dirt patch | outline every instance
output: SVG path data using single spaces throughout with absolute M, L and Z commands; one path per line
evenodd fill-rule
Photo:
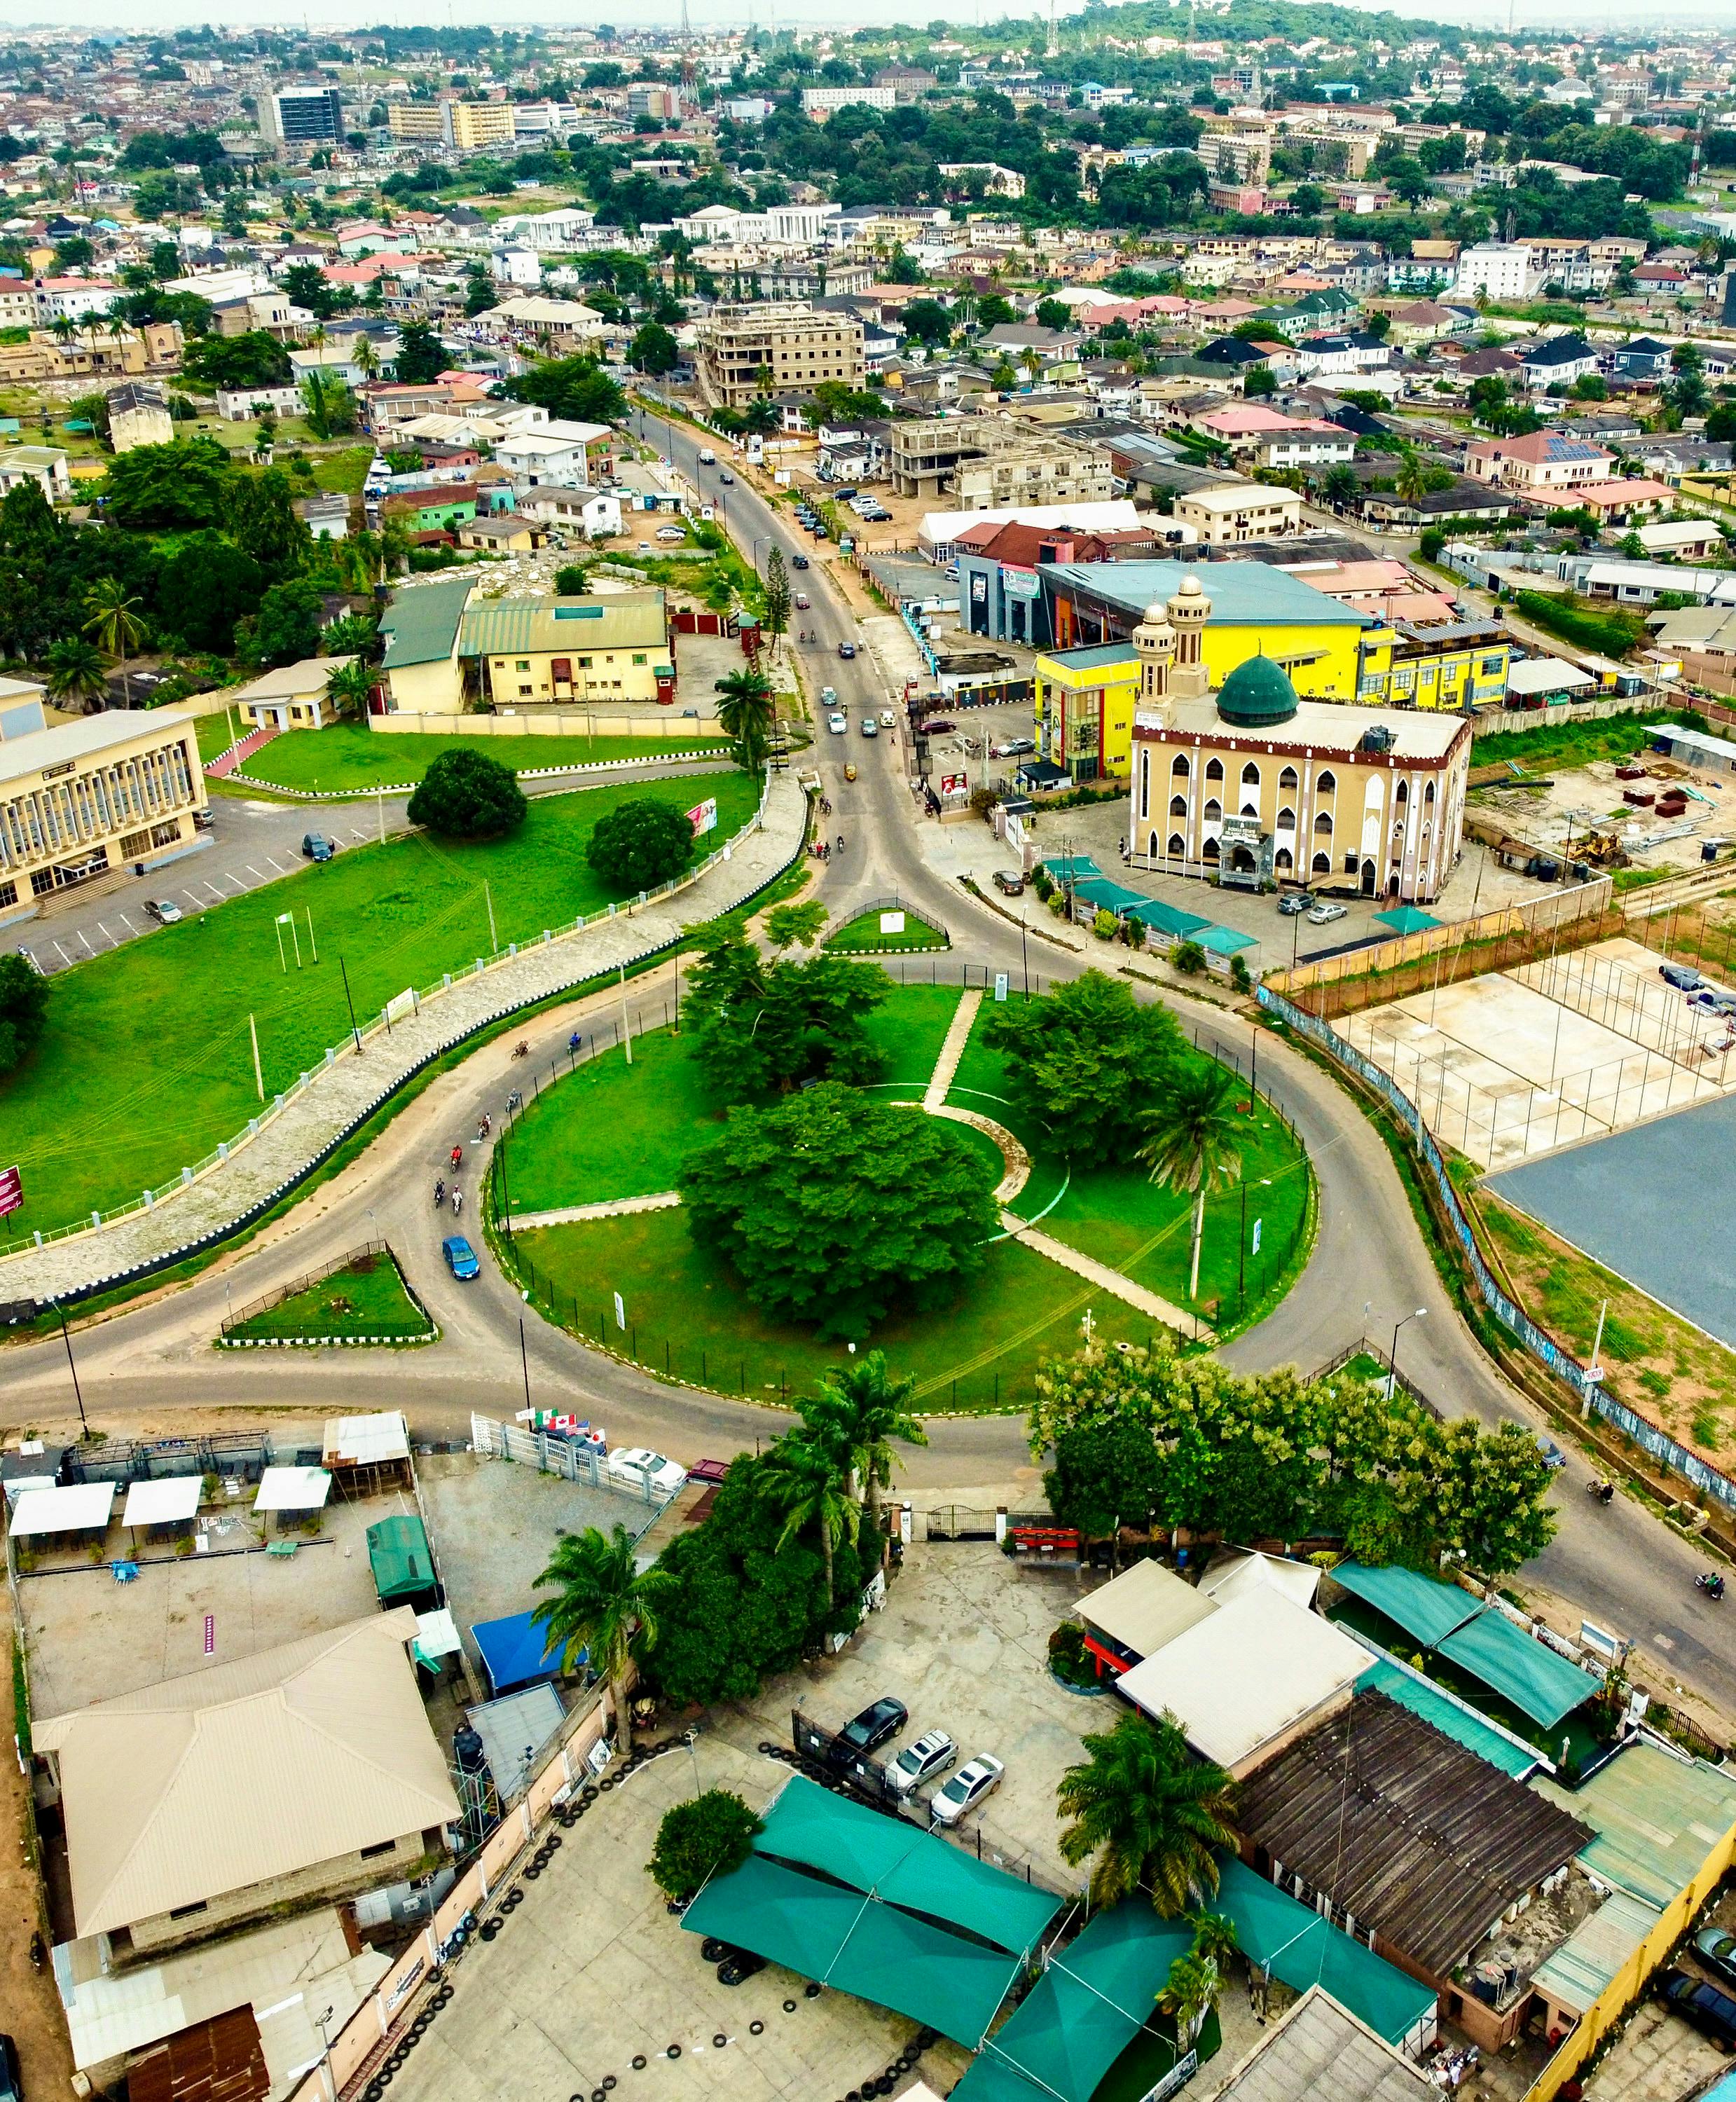
M 1515 1212 L 1485 1191 L 1473 1200 L 1522 1303 L 1538 1321 L 1588 1362 L 1596 1340 L 1600 1307 L 1607 1301 L 1600 1358 L 1605 1386 L 1611 1394 L 1715 1466 L 1727 1466 L 1736 1424 L 1736 1354 L 1661 1306 L 1636 1287 L 1571 1248 L 1534 1221 Z
M 34 1971 L 29 1959 L 32 1934 L 46 1932 L 35 1866 L 34 1841 L 29 1816 L 29 1782 L 13 1757 L 3 1762 L 3 1840 L 0 1840 L 0 2011 L 18 2049 L 24 2091 L 31 2095 L 66 2094 L 73 2069 L 69 2042 L 50 1965 Z M 15 1630 L 9 1608 L 1 1625 L 5 1652 L 0 1667 L 0 1727 L 10 1741 L 16 1733 L 12 1659 Z

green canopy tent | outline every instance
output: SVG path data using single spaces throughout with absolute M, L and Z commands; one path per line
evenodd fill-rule
M 436 1603 L 437 1584 L 429 1543 L 420 1517 L 401 1514 L 379 1522 L 367 1528 L 366 1538 L 370 1568 L 377 1594 L 383 1607 L 424 1599 L 430 1604 Z
M 1438 1645 L 1438 1654 L 1471 1674 L 1544 1728 L 1552 1728 L 1601 1690 L 1599 1679 L 1563 1658 L 1490 1608 L 1458 1630 Z
M 1485 1610 L 1481 1601 L 1456 1585 L 1439 1582 L 1410 1569 L 1396 1566 L 1367 1567 L 1353 1560 L 1339 1563 L 1331 1570 L 1331 1579 L 1375 1609 L 1427 1648 L 1437 1648 L 1446 1636 Z

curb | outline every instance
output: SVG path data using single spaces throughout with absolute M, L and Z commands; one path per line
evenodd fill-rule
M 215 778 L 281 797 L 322 803 L 374 799 L 383 796 L 410 795 L 421 784 L 417 781 L 379 784 L 371 787 L 326 790 L 293 788 L 237 771 Z M 730 756 L 728 747 L 720 746 L 700 751 L 574 764 L 565 766 L 514 769 L 515 778 L 520 780 L 545 780 L 633 767 L 725 759 Z
M 220 1336 L 214 1340 L 214 1348 L 233 1350 L 288 1348 L 369 1347 L 380 1346 L 394 1347 L 416 1346 L 438 1341 L 441 1332 L 436 1326 L 420 1334 L 397 1336 L 339 1336 L 245 1338 Z

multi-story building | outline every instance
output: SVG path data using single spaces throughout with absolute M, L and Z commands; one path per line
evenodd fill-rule
M 537 705 L 674 702 L 675 672 L 664 595 L 659 589 L 622 592 L 604 598 L 505 599 L 474 603 L 464 615 L 457 646 L 466 700 L 517 708 Z
M 629 118 L 648 118 L 676 125 L 682 121 L 684 105 L 680 87 L 657 82 L 644 82 L 631 85 L 627 91 L 626 109 Z
M 1467 476 L 1501 486 L 1533 499 L 1548 497 L 1607 480 L 1614 456 L 1603 447 L 1556 430 L 1545 430 L 1513 438 L 1490 438 L 1473 442 L 1468 450 L 1465 465 Z
M 110 392 L 107 398 L 110 442 L 115 455 L 121 455 L 137 446 L 171 443 L 175 434 L 166 397 L 157 388 L 131 381 Z
M 0 915 L 29 910 L 35 898 L 125 865 L 152 865 L 187 849 L 196 838 L 197 818 L 208 805 L 193 717 L 170 711 L 108 712 L 46 728 L 40 686 L 0 681 Z
M 846 315 L 818 311 L 796 301 L 720 306 L 697 327 L 693 369 L 702 397 L 709 406 L 743 407 L 760 393 L 808 392 L 818 384 L 832 380 L 857 389 L 865 383 L 864 331 L 861 322 Z
M 1037 756 L 1065 769 L 1074 783 L 1127 777 L 1131 762 L 1132 721 L 1140 686 L 1138 663 L 1128 645 L 1118 643 L 1039 654 L 1034 659 L 1033 681 Z
M 1458 259 L 1454 290 L 1460 297 L 1475 297 L 1481 294 L 1491 301 L 1525 299 L 1535 287 L 1535 281 L 1530 248 L 1525 243 L 1481 242 L 1464 250 Z
M 344 134 L 340 91 L 334 86 L 287 86 L 267 93 L 259 99 L 259 116 L 261 134 L 268 146 L 281 153 L 299 154 L 341 143 Z
M 896 493 L 918 497 L 949 492 L 954 509 L 978 511 L 1110 499 L 1118 493 L 1118 480 L 1113 460 L 1106 449 L 1082 446 L 994 416 L 919 419 L 892 424 L 889 471 Z
M 432 104 L 394 103 L 388 108 L 388 126 L 393 137 L 437 142 L 455 151 L 472 152 L 493 145 L 511 144 L 516 137 L 514 106 L 507 103 L 448 100 Z
M 1200 543 L 1207 546 L 1232 545 L 1297 532 L 1301 528 L 1301 498 L 1296 492 L 1282 487 L 1248 482 L 1220 485 L 1192 491 L 1175 499 L 1174 516 L 1182 522 L 1195 527 Z
M 805 115 L 821 120 L 839 109 L 857 104 L 888 111 L 897 106 L 897 91 L 892 86 L 866 86 L 805 87 L 802 93 L 802 106 Z

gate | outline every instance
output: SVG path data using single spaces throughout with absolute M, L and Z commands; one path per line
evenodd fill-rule
M 994 1510 L 980 1510 L 954 1505 L 935 1509 L 928 1514 L 928 1537 L 931 1540 L 996 1540 L 998 1513 Z

